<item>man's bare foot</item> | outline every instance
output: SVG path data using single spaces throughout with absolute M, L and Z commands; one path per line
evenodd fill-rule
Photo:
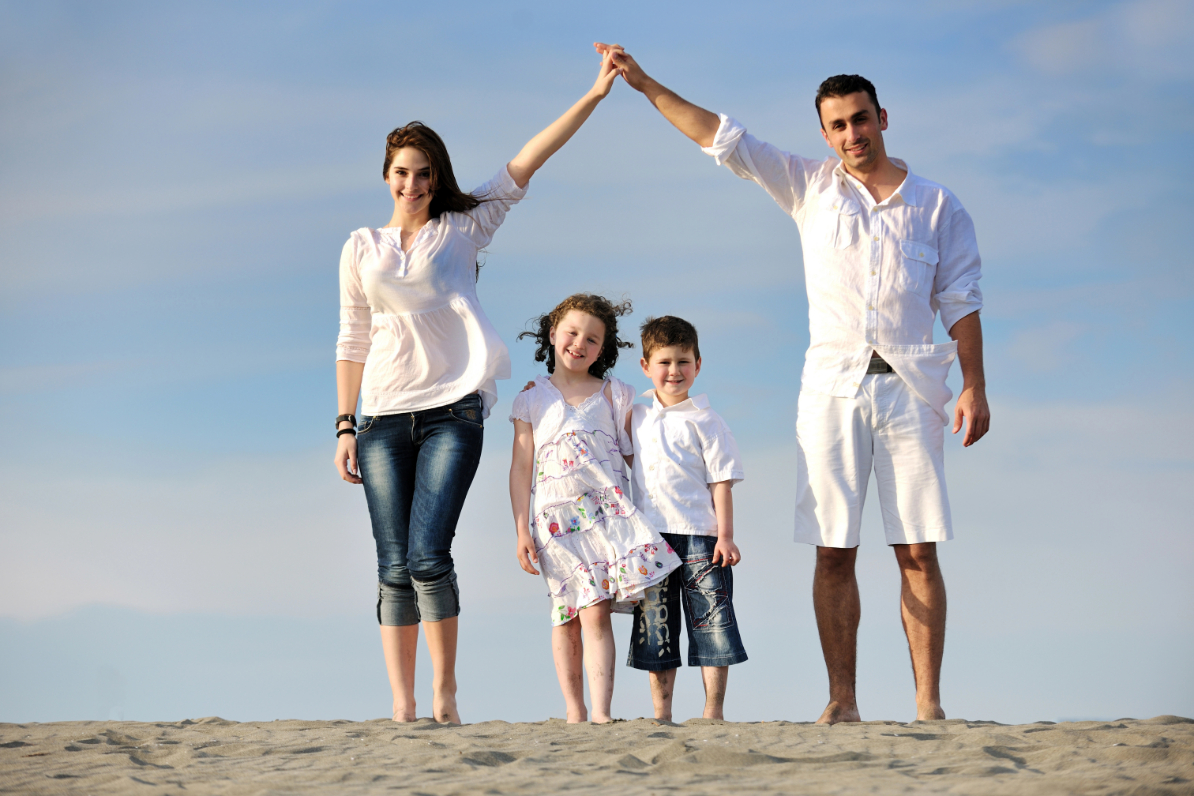
M 861 721 L 859 713 L 855 704 L 848 704 L 831 701 L 827 706 L 821 716 L 816 723 L 829 725 L 848 722 L 857 722 Z
M 393 704 L 393 712 L 392 716 L 394 722 L 412 722 L 417 720 L 416 711 L 414 703 L 401 703 L 396 700 Z
M 945 720 L 946 714 L 938 703 L 931 703 L 922 706 L 918 704 L 917 717 L 918 722 L 919 721 Z
M 461 724 L 461 722 L 457 708 L 455 696 L 451 694 L 433 695 L 433 717 L 437 722 L 442 723 Z

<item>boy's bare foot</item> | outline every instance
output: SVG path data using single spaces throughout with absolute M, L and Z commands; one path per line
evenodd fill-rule
M 923 705 L 918 705 L 917 716 L 917 720 L 922 721 L 943 720 L 947 717 L 939 703 L 931 703 Z
M 708 719 L 720 720 L 724 721 L 724 711 L 721 706 L 714 706 L 706 705 L 701 718 Z
M 831 724 L 850 722 L 861 722 L 859 713 L 855 704 L 846 704 L 835 701 L 831 701 L 827 706 L 821 716 L 815 723 L 833 725 Z
M 416 721 L 416 710 L 413 702 L 410 703 L 400 702 L 396 700 L 393 704 L 393 712 L 392 717 L 395 722 L 411 722 Z
M 441 694 L 433 696 L 433 717 L 437 722 L 442 723 L 461 724 L 454 694 Z

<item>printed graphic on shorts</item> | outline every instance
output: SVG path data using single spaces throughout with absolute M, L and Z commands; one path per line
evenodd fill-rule
M 647 590 L 637 612 L 639 618 L 637 643 L 641 647 L 654 647 L 657 651 L 657 657 L 661 658 L 672 655 L 671 645 L 672 641 L 668 622 L 669 618 L 667 600 L 672 579 L 668 578 L 658 586 Z

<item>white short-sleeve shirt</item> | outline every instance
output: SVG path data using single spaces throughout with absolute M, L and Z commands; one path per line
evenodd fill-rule
M 724 481 L 737 482 L 743 480 L 744 474 L 736 441 L 726 423 L 710 406 L 706 395 L 694 396 L 674 406 L 666 407 L 658 401 L 654 390 L 649 390 L 642 395 L 651 398 L 652 405 L 636 404 L 632 407 L 631 425 L 634 456 L 633 479 L 633 499 L 640 512 L 661 532 L 688 535 L 717 536 L 718 528 L 710 485 Z

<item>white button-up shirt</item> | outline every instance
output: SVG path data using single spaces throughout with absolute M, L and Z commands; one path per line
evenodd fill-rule
M 342 251 L 340 266 L 341 319 L 336 359 L 365 363 L 361 390 L 363 415 L 384 415 L 418 411 L 452 403 L 472 393 L 481 393 L 483 417 L 488 415 L 497 398 L 496 380 L 511 377 L 508 349 L 482 309 L 476 293 L 478 251 L 489 243 L 511 207 L 525 195 L 505 168 L 473 193 L 489 199 L 466 213 L 448 212 L 422 226 L 407 252 L 402 251 L 398 228 L 363 228 L 352 233 Z
M 972 220 L 957 198 L 948 189 L 910 173 L 892 196 L 877 204 L 862 183 L 848 174 L 836 157 L 820 161 L 795 156 L 751 136 L 739 122 L 723 114 L 713 144 L 703 150 L 741 177 L 758 183 L 799 226 L 810 315 L 810 343 L 802 376 L 802 388 L 839 397 L 856 396 L 873 351 L 878 352 L 905 382 L 946 421 L 945 405 L 952 396 L 944 381 L 956 353 L 956 343 L 932 344 L 932 325 L 939 311 L 945 329 L 982 307 L 980 259 Z M 905 162 L 892 158 L 892 162 L 907 171 Z
M 634 455 L 633 480 L 633 502 L 646 519 L 660 532 L 688 535 L 717 536 L 718 526 L 710 485 L 723 481 L 738 482 L 744 478 L 739 451 L 733 436 L 723 419 L 711 409 L 706 395 L 699 395 L 667 408 L 657 400 L 654 389 L 642 394 L 652 399 L 652 405 L 635 404 L 632 408 L 631 427 Z

